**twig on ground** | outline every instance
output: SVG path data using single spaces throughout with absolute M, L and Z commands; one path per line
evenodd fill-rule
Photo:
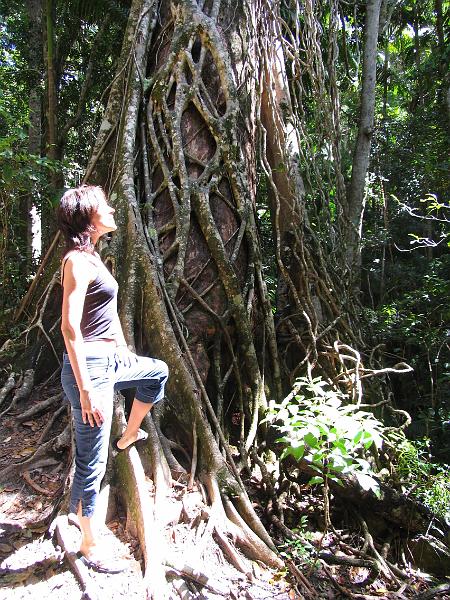
M 22 473 L 22 477 L 30 487 L 31 487 L 36 491 L 41 494 L 49 497 L 53 497 L 55 494 L 55 492 L 52 492 L 47 489 L 44 488 L 32 480 L 32 479 L 28 471 L 26 471 Z

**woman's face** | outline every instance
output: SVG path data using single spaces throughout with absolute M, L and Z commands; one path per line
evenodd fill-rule
M 97 232 L 99 236 L 116 230 L 117 226 L 114 219 L 114 214 L 115 210 L 108 203 L 105 196 L 101 196 L 96 210 L 92 216 L 91 223 Z

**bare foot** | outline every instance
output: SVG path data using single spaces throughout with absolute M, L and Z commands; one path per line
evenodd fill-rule
M 148 435 L 144 430 L 140 429 L 134 434 L 124 434 L 121 438 L 116 441 L 116 446 L 118 450 L 124 450 L 131 445 L 137 442 L 142 441 L 147 439 Z
M 129 564 L 124 558 L 117 558 L 102 550 L 94 543 L 90 545 L 81 545 L 78 555 L 79 558 L 87 567 L 103 573 L 118 573 L 128 569 Z

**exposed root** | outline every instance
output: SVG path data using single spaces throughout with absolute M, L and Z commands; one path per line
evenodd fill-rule
M 191 467 L 188 484 L 187 488 L 190 492 L 193 487 L 196 469 L 197 467 L 197 461 L 198 457 L 197 448 L 198 441 L 197 436 L 196 426 L 196 422 L 194 419 L 192 436 L 193 438 L 193 445 L 192 460 Z
M 46 411 L 64 397 L 62 392 L 58 394 L 40 402 L 32 407 L 28 410 L 16 416 L 16 420 L 20 423 L 21 422 L 26 421 Z
M 119 485 L 119 490 L 127 493 L 122 493 L 122 498 L 127 510 L 127 522 L 131 519 L 136 529 L 136 533 L 140 542 L 145 562 L 145 570 L 144 579 L 147 590 L 148 597 L 158 600 L 164 597 L 155 595 L 166 588 L 165 573 L 161 562 L 167 553 L 166 546 L 160 527 L 160 523 L 155 519 L 155 499 L 149 497 L 149 491 L 141 461 L 135 447 L 131 447 L 128 451 L 118 454 L 116 458 L 116 472 Z M 123 408 L 116 394 L 115 399 L 113 428 L 117 434 L 125 428 L 125 421 Z M 153 440 L 149 434 L 149 444 Z
M 170 574 L 172 572 L 199 584 L 217 595 L 228 596 L 230 591 L 228 587 L 223 586 L 219 581 L 213 579 L 206 574 L 186 564 L 172 562 L 166 559 L 164 563 L 167 569 L 166 572 Z
M 64 429 L 54 440 L 50 440 L 40 447 L 31 457 L 24 461 L 19 463 L 9 465 L 0 472 L 0 479 L 3 479 L 13 473 L 18 474 L 22 473 L 37 464 L 42 458 L 46 458 L 49 452 L 59 454 L 71 446 L 71 427 L 69 423 Z
M 293 561 L 287 558 L 286 563 L 287 567 L 288 565 L 289 570 L 294 577 L 297 581 L 300 586 L 306 590 L 307 596 L 309 598 L 314 599 L 319 597 L 316 591 L 311 585 L 308 580 L 303 574 L 297 567 Z
M 214 536 L 227 557 L 233 566 L 239 571 L 246 575 L 247 579 L 252 579 L 252 571 L 250 566 L 247 561 L 242 558 L 232 544 L 223 533 L 220 528 L 216 525 L 214 528 Z
M 75 575 L 85 595 L 90 599 L 94 600 L 98 595 L 98 591 L 86 568 L 81 561 L 77 559 L 74 549 L 71 546 L 71 537 L 68 530 L 69 525 L 68 522 L 67 517 L 60 515 L 55 522 L 55 533 L 57 541 L 63 552 L 65 557 L 68 561 L 72 571 Z
M 186 475 L 186 470 L 175 457 L 171 449 L 177 450 L 185 456 L 187 462 L 189 462 L 190 457 L 183 447 L 172 440 L 170 440 L 165 436 L 161 430 L 159 422 L 159 415 L 158 408 L 156 408 L 152 415 L 156 430 L 158 434 L 158 439 L 171 472 L 175 478 L 179 475 Z
M 155 485 L 156 494 L 155 501 L 158 505 L 160 499 L 163 504 L 165 499 L 168 496 L 171 485 L 171 476 L 170 469 L 160 443 L 158 434 L 154 424 L 152 414 L 148 414 L 144 420 L 145 428 L 149 435 L 148 442 L 146 445 L 149 451 L 152 465 L 153 480 Z
M 416 598 L 416 600 L 431 600 L 439 597 L 445 594 L 450 591 L 450 583 L 445 583 L 430 589 L 420 594 Z
M 0 415 L 0 418 L 12 409 L 21 401 L 25 401 L 30 395 L 32 391 L 34 383 L 34 377 L 35 373 L 33 369 L 28 369 L 24 374 L 21 384 L 17 388 L 12 401 L 8 408 L 3 411 Z
M 225 496 L 223 496 L 223 501 L 226 513 L 231 522 L 236 526 L 236 540 L 238 545 L 242 548 L 246 555 L 255 560 L 259 560 L 265 564 L 275 568 L 281 569 L 283 566 L 283 562 L 250 528 L 238 512 L 230 500 Z
M 380 554 L 375 547 L 374 542 L 372 536 L 369 531 L 368 527 L 364 519 L 362 519 L 358 514 L 358 517 L 363 529 L 365 541 L 365 545 L 370 549 L 374 556 L 376 561 L 380 566 L 381 570 L 385 576 L 396 584 L 400 585 L 398 580 L 388 565 L 385 560 Z
M 15 374 L 16 373 L 11 373 L 8 378 L 4 385 L 0 391 L 0 405 L 2 404 L 12 390 L 16 387 Z
M 38 439 L 37 444 L 41 444 L 44 441 L 48 434 L 51 430 L 55 422 L 63 413 L 68 411 L 70 409 L 64 405 L 63 405 L 55 412 L 53 414 L 46 426 L 43 430 L 39 438 Z

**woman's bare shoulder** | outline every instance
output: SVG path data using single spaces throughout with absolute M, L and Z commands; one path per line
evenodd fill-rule
M 77 270 L 77 271 L 85 269 L 91 274 L 96 271 L 96 267 L 95 258 L 91 255 L 81 251 L 75 250 L 71 250 L 63 257 L 62 261 L 63 269 L 65 269 L 67 263 L 72 271 Z
M 85 252 L 76 249 L 72 250 L 65 254 L 62 260 L 62 263 L 70 262 L 72 264 L 84 264 L 88 263 L 93 265 L 95 261 L 94 255 L 89 254 Z

